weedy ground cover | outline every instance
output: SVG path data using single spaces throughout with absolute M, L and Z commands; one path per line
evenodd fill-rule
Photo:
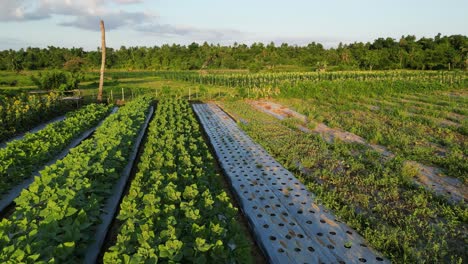
M 336 143 L 330 145 L 317 135 L 305 134 L 270 116 L 255 110 L 245 102 L 238 101 L 225 102 L 221 105 L 231 112 L 249 122 L 240 124 L 248 134 L 265 148 L 288 169 L 294 172 L 309 189 L 317 195 L 320 203 L 333 210 L 335 214 L 362 234 L 371 245 L 397 263 L 420 262 L 462 262 L 467 259 L 464 245 L 467 238 L 468 209 L 464 203 L 453 205 L 421 187 L 416 186 L 411 182 L 412 171 L 404 166 L 404 159 L 397 157 L 384 161 L 379 154 L 358 144 Z

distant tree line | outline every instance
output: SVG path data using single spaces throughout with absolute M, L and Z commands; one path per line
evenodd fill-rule
M 370 43 L 357 42 L 350 44 L 340 44 L 335 48 L 325 49 L 322 44 L 313 42 L 305 46 L 300 46 L 284 44 L 277 46 L 273 43 L 265 45 L 261 43 L 255 43 L 249 46 L 244 44 L 235 44 L 231 46 L 225 46 L 193 43 L 187 46 L 174 44 L 150 47 L 122 47 L 118 49 L 106 48 L 107 55 L 106 66 L 111 69 L 140 70 L 188 70 L 211 69 L 249 69 L 255 72 L 263 69 L 272 70 L 282 70 L 286 69 L 285 65 L 308 70 L 375 70 L 398 69 L 439 70 L 461 69 L 465 71 L 468 67 L 468 37 L 461 35 L 442 36 L 439 34 L 433 38 L 417 38 L 411 35 L 403 36 L 398 40 L 390 38 L 379 38 Z M 50 46 L 44 49 L 30 47 L 26 49 L 0 51 L 0 70 L 11 70 L 16 71 L 46 69 L 64 69 L 72 71 L 77 67 L 91 69 L 98 69 L 101 61 L 100 50 L 92 51 L 86 51 L 81 48 L 61 48 Z

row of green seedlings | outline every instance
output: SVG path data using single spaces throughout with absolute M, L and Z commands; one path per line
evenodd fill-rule
M 128 164 L 128 160 L 138 134 L 144 124 L 151 100 L 150 98 L 139 98 L 120 108 L 118 112 L 109 116 L 96 131 L 93 137 L 82 142 L 78 147 L 71 149 L 69 154 L 63 159 L 41 171 L 41 177 L 37 177 L 27 190 L 23 191 L 15 201 L 16 205 L 14 213 L 0 222 L 0 263 L 27 263 L 77 263 L 82 262 L 87 248 L 93 241 L 95 229 L 99 222 L 106 199 L 112 195 L 112 188 L 119 179 L 124 168 Z
M 103 105 L 94 104 L 90 104 L 78 110 L 68 113 L 63 121 L 55 122 L 48 125 L 43 129 L 37 132 L 25 135 L 24 138 L 10 142 L 5 148 L 0 149 L 0 196 L 22 181 L 30 177 L 32 173 L 51 160 L 61 152 L 79 135 L 95 126 L 108 114 L 111 107 Z
M 371 72 L 356 71 L 348 72 L 328 72 L 324 73 L 316 72 L 293 72 L 271 73 L 247 74 L 200 74 L 192 72 L 182 72 L 177 71 L 173 72 L 160 72 L 155 75 L 165 78 L 175 80 L 188 81 L 193 83 L 215 85 L 219 85 L 231 87 L 240 87 L 247 88 L 271 86 L 277 87 L 282 82 L 286 81 L 295 84 L 304 81 L 343 81 L 347 80 L 364 81 L 380 81 L 384 80 L 393 81 L 424 81 L 437 82 L 441 84 L 457 85 L 466 84 L 467 80 L 467 75 L 462 72 L 429 72 L 393 71 Z
M 220 181 L 220 176 L 216 171 L 213 158 L 204 140 L 190 105 L 186 101 L 167 99 L 158 103 L 158 107 L 154 119 L 150 125 L 147 142 L 138 167 L 139 171 L 132 182 L 128 195 L 123 199 L 118 217 L 121 224 L 115 243 L 104 255 L 104 263 L 176 263 L 251 263 L 250 247 L 236 219 L 237 209 L 233 206 Z

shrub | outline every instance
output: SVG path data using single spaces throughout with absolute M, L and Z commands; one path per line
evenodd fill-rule
M 82 78 L 82 75 L 78 73 L 74 74 L 68 72 L 56 70 L 50 70 L 52 71 L 41 72 L 36 76 L 32 76 L 31 78 L 33 82 L 39 89 L 50 90 L 59 90 L 63 91 L 70 90 L 78 88 L 79 83 Z
M 257 62 L 254 62 L 252 63 L 248 66 L 249 72 L 253 73 L 257 73 L 261 71 L 263 69 L 263 65 L 261 63 Z

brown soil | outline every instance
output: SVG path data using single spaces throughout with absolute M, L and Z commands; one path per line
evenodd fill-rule
M 394 101 L 399 101 L 404 103 L 417 104 L 425 106 L 434 107 L 437 109 L 443 109 L 444 107 L 445 106 L 434 103 L 426 102 L 418 100 L 419 99 L 417 96 L 409 95 L 405 95 L 406 98 L 392 97 Z M 440 101 L 445 103 L 449 103 L 451 101 L 443 100 L 445 99 L 440 99 Z M 413 107 L 421 109 L 421 106 L 413 106 Z M 464 118 L 464 116 L 463 115 L 459 115 L 455 113 L 454 114 Z M 462 107 L 462 105 L 458 105 L 461 107 Z M 444 96 L 443 94 L 440 96 Z M 466 98 L 467 100 L 468 100 L 468 98 Z M 465 100 L 465 97 L 463 97 L 464 98 Z
M 449 114 L 448 112 L 448 117 L 451 119 L 455 120 L 462 121 L 467 118 L 466 116 L 456 113 L 450 112 Z
M 449 96 L 458 97 L 468 97 L 468 90 L 459 90 L 461 91 L 456 91 L 448 93 Z
M 449 126 L 457 127 L 461 127 L 461 125 L 457 123 L 450 120 L 444 119 L 440 119 L 438 120 L 441 125 L 446 127 Z
M 438 193 L 446 195 L 450 197 L 454 201 L 468 201 L 468 187 L 459 180 L 455 178 L 449 177 L 444 176 L 440 169 L 436 167 L 427 166 L 413 161 L 406 161 L 410 164 L 418 169 L 419 173 L 417 176 L 416 182 L 424 186 L 428 186 L 432 189 Z
M 281 105 L 274 103 L 266 101 L 249 101 L 250 104 L 263 111 L 263 110 L 267 112 L 275 114 L 275 116 L 281 116 L 284 118 L 289 118 L 293 117 L 302 121 L 303 122 L 307 122 L 307 119 L 305 115 L 300 114 Z

